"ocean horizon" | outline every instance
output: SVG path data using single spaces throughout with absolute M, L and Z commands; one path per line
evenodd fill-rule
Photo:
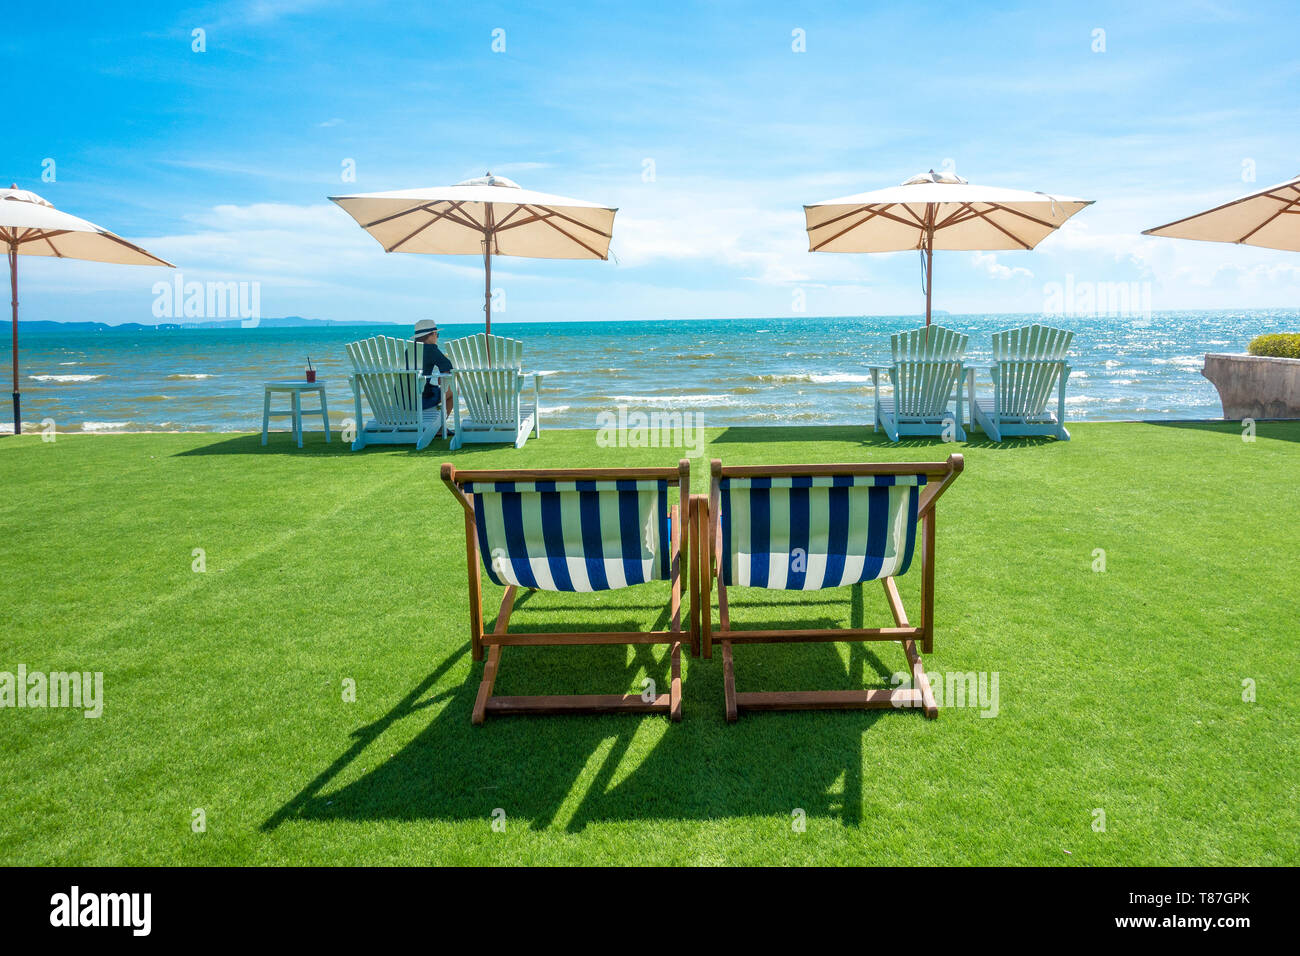
M 540 400 L 543 428 L 595 428 L 602 410 L 691 411 L 705 428 L 753 424 L 816 425 L 870 424 L 873 413 L 870 366 L 889 364 L 890 334 L 919 325 L 918 316 L 799 317 L 494 323 L 494 332 L 523 340 L 526 370 L 544 373 Z M 137 327 L 25 332 L 19 323 L 24 430 L 36 430 L 52 420 L 57 431 L 103 433 L 187 431 L 232 432 L 260 430 L 264 381 L 300 378 L 309 356 L 326 388 L 333 426 L 355 416 L 345 343 L 378 334 L 409 335 L 409 325 L 359 324 L 206 329 Z M 1035 321 L 1074 330 L 1066 399 L 1069 421 L 1220 418 L 1218 392 L 1200 373 L 1205 352 L 1242 352 L 1256 334 L 1294 330 L 1300 323 L 1300 310 L 1208 310 L 1154 313 L 1136 318 L 1107 316 L 1044 319 L 1041 314 L 943 314 L 935 322 L 970 335 L 967 364 L 989 365 L 991 333 Z M 482 323 L 444 323 L 442 342 L 482 330 Z M 977 374 L 977 392 L 987 394 L 991 388 L 986 371 Z

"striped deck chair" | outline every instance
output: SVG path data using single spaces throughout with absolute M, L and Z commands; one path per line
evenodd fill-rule
M 354 394 L 356 422 L 356 437 L 352 444 L 353 452 L 374 444 L 413 444 L 421 451 L 441 430 L 445 436 L 446 422 L 442 407 L 423 409 L 421 398 L 425 385 L 432 381 L 446 389 L 451 379 L 449 375 L 423 376 L 423 343 L 386 336 L 375 337 L 347 344 L 346 348 L 353 367 L 349 382 Z M 363 394 L 373 417 L 368 420 L 363 416 L 362 403 Z
M 871 366 L 875 404 L 875 423 L 873 431 L 883 427 L 890 441 L 897 442 L 902 435 L 944 436 L 947 431 L 954 440 L 966 440 L 963 428 L 963 359 L 969 336 L 939 326 L 911 330 L 891 336 L 892 366 Z M 881 372 L 886 373 L 893 390 L 892 398 L 881 394 Z M 955 392 L 956 413 L 949 408 Z
M 614 712 L 667 713 L 674 722 L 681 719 L 681 562 L 688 539 L 682 532 L 689 499 L 689 462 L 683 458 L 677 468 L 485 470 L 461 471 L 444 463 L 440 476 L 464 508 L 472 656 L 480 661 L 487 646 L 487 658 L 471 721 L 480 725 L 489 713 L 569 713 Z M 608 644 L 670 644 L 671 672 L 670 691 L 647 700 L 634 695 L 493 696 L 503 646 L 598 645 Z M 575 592 L 612 590 L 657 580 L 671 582 L 668 631 L 542 633 L 507 632 L 518 589 Z M 481 572 L 506 589 L 492 632 L 484 631 Z
M 841 709 L 921 707 L 928 718 L 937 716 L 937 707 L 918 652 L 932 652 L 936 501 L 963 470 L 963 456 L 953 453 L 945 462 L 723 467 L 715 458 L 709 499 L 692 499 L 704 560 L 692 568 L 699 577 L 693 588 L 700 596 L 703 655 L 711 658 L 713 641 L 722 643 L 726 718 L 734 722 L 741 710 Z M 897 641 L 902 644 L 912 677 L 911 688 L 790 692 L 736 692 L 732 644 L 835 641 Z M 855 584 L 880 579 L 894 622 L 894 627 L 816 630 L 736 629 L 731 624 L 728 588 L 745 587 L 807 591 Z M 894 579 L 910 569 L 920 524 L 921 606 L 919 623 L 909 623 Z M 715 579 L 718 590 L 719 627 L 715 636 L 709 599 Z
M 992 441 L 1001 441 L 1003 437 L 1052 436 L 1068 441 L 1071 437 L 1065 426 L 1065 389 L 1071 370 L 1066 357 L 1074 333 L 1064 330 L 1036 324 L 997 333 L 993 336 L 994 365 L 990 368 L 995 396 L 990 400 L 975 400 L 972 392 L 971 415 Z M 1057 409 L 1054 415 L 1047 407 L 1054 389 L 1057 393 Z

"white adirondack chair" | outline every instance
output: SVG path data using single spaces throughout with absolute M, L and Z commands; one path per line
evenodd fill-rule
M 424 376 L 423 371 L 423 343 L 385 336 L 376 337 L 351 343 L 346 346 L 354 371 L 348 379 L 354 393 L 357 428 L 356 437 L 351 447 L 355 451 L 372 444 L 416 444 L 416 450 L 422 450 L 441 430 L 445 437 L 446 417 L 441 406 L 423 411 L 421 398 L 425 385 L 432 381 L 446 387 L 451 375 Z M 363 393 L 373 416 L 368 422 L 361 411 Z
M 1065 389 L 1071 370 L 1065 356 L 1073 338 L 1072 332 L 1036 324 L 997 333 L 993 336 L 994 365 L 990 368 L 994 389 L 993 399 L 975 400 L 972 392 L 972 416 L 992 441 L 1001 441 L 1003 437 L 1036 436 L 1052 436 L 1068 441 L 1071 437 L 1065 426 Z M 1055 415 L 1047 407 L 1054 389 L 1057 394 L 1057 409 Z
M 963 417 L 963 357 L 969 337 L 939 326 L 911 330 L 891 336 L 892 366 L 871 366 L 875 403 L 875 423 L 873 431 L 883 427 L 891 441 L 896 442 L 904 435 L 943 436 L 948 428 L 954 440 L 964 440 L 966 436 L 961 424 Z M 893 389 L 892 398 L 881 395 L 881 372 L 887 374 Z M 955 392 L 956 413 L 949 408 Z
M 499 368 L 512 368 L 518 371 L 522 368 L 523 345 L 521 341 L 500 336 L 477 333 L 477 334 L 446 342 L 445 350 L 455 368 L 460 369 Z M 488 360 L 488 347 L 490 343 L 490 362 Z
M 499 443 L 512 442 L 516 448 L 522 448 L 531 432 L 535 438 L 540 436 L 538 398 L 541 376 L 537 374 L 527 375 L 515 368 L 488 368 L 455 368 L 451 374 L 454 397 L 454 432 L 450 446 L 453 451 L 466 443 Z M 524 398 L 525 382 L 530 376 L 533 380 L 531 402 Z

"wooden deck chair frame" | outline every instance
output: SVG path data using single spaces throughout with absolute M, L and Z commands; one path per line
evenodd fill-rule
M 930 326 L 891 335 L 892 366 L 870 366 L 873 386 L 875 417 L 873 431 L 883 427 L 891 442 L 898 442 L 901 436 L 934 436 L 963 442 L 966 436 L 961 422 L 965 419 L 963 389 L 965 382 L 963 359 L 968 336 L 940 326 Z M 881 395 L 882 373 L 888 378 L 893 390 L 891 398 Z M 956 408 L 954 412 L 948 407 L 955 397 Z
M 934 635 L 935 504 L 964 468 L 963 456 L 954 453 L 944 462 L 750 466 L 725 466 L 714 458 L 709 499 L 696 496 L 697 539 L 704 553 L 695 571 L 702 614 L 700 622 L 703 656 L 711 659 L 714 642 L 722 645 L 726 720 L 734 723 L 741 711 L 902 708 L 919 706 L 928 718 L 937 718 L 938 708 L 919 655 L 932 652 Z M 739 629 L 732 627 L 727 589 L 721 576 L 722 548 L 720 521 L 721 479 L 728 478 L 864 476 L 869 475 L 924 475 L 928 481 L 919 494 L 917 517 L 919 528 L 921 588 L 919 622 L 910 622 L 893 577 L 880 578 L 894 623 L 894 627 L 818 629 Z M 909 665 L 912 687 L 838 691 L 737 692 L 732 644 L 829 642 L 896 641 L 901 644 Z M 716 582 L 718 597 L 718 628 L 714 631 L 711 608 L 711 592 Z
M 347 344 L 346 348 L 354 369 L 348 380 L 354 395 L 356 436 L 351 447 L 354 452 L 374 444 L 415 444 L 417 451 L 423 449 L 439 434 L 446 438 L 447 419 L 442 404 L 426 410 L 422 406 L 422 394 L 427 383 L 439 384 L 445 390 L 452 379 L 448 374 L 422 375 L 423 343 L 386 336 L 376 336 Z M 367 421 L 363 413 L 362 400 L 363 394 L 374 418 Z
M 995 333 L 993 337 L 993 365 L 989 368 L 994 387 L 992 400 L 976 400 L 974 393 L 974 369 L 970 369 L 971 415 L 972 425 L 978 423 L 992 441 L 999 442 L 1005 437 L 1055 437 L 1066 442 L 1071 438 L 1065 424 L 1065 391 L 1072 369 L 1065 357 L 1074 334 L 1066 330 L 1035 324 L 1029 326 Z M 1046 410 L 1053 390 L 1057 393 L 1056 414 Z
M 487 659 L 471 716 L 472 724 L 482 724 L 488 714 L 667 713 L 674 723 L 682 717 L 680 648 L 683 638 L 681 619 L 683 564 L 687 559 L 691 540 L 685 521 L 689 513 L 689 461 L 683 458 L 675 468 L 458 470 L 451 463 L 443 463 L 440 476 L 464 509 L 472 660 Z M 669 489 L 679 488 L 679 502 L 670 506 L 670 566 L 669 630 L 657 631 L 605 632 L 509 632 L 508 627 L 518 588 L 512 584 L 506 587 L 492 631 L 485 630 L 482 605 L 482 572 L 473 499 L 463 488 L 475 482 L 528 481 L 616 481 L 626 479 L 665 480 Z M 640 694 L 497 696 L 492 693 L 505 646 L 536 646 L 669 644 L 671 673 L 669 691 L 646 701 Z

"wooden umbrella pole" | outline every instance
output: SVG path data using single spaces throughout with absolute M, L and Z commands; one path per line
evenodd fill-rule
M 485 208 L 484 221 L 485 299 L 485 318 L 486 330 L 485 351 L 487 366 L 491 367 L 491 247 L 494 224 L 492 203 L 488 203 Z
M 12 350 L 11 354 L 13 385 L 12 399 L 13 407 L 13 434 L 18 436 L 21 432 L 20 390 L 18 374 L 18 311 L 17 278 L 18 244 L 11 241 L 8 255 L 11 274 L 12 334 Z
M 931 324 L 932 298 L 933 256 L 933 228 L 931 227 L 927 233 L 926 256 L 927 254 L 926 269 L 926 341 L 928 346 L 928 330 Z

